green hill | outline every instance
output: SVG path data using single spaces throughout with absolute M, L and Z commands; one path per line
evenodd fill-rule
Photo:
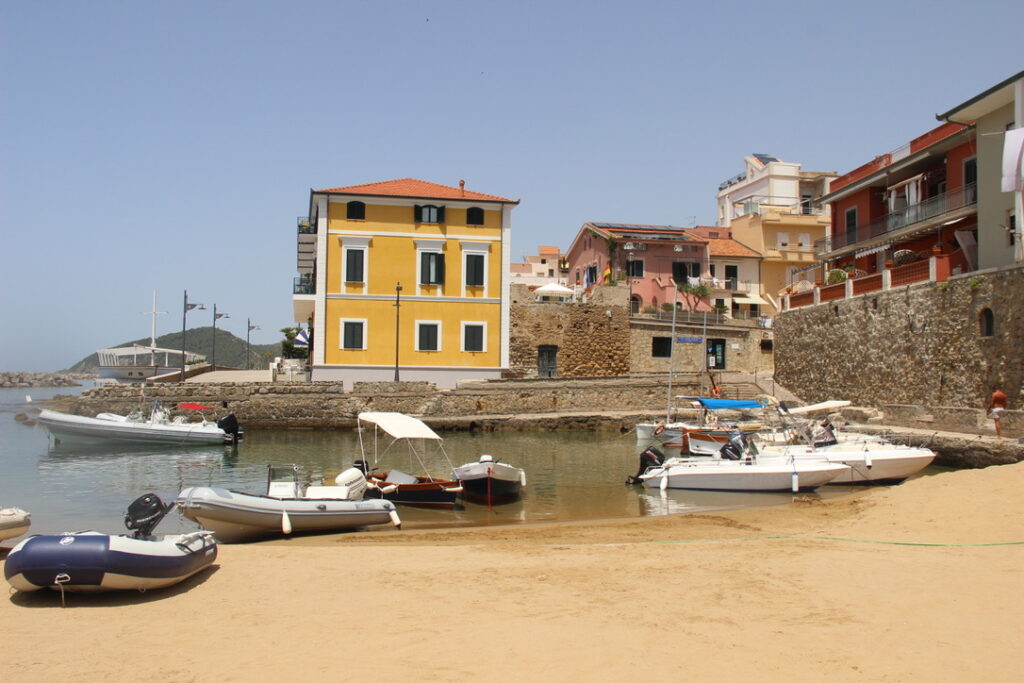
M 226 330 L 216 329 L 216 365 L 244 369 L 246 365 L 246 342 Z M 205 355 L 208 362 L 212 361 L 214 348 L 213 340 L 214 327 L 208 326 L 188 330 L 186 334 L 186 350 Z M 281 356 L 281 343 L 259 345 L 252 343 L 249 367 L 253 369 L 263 369 L 276 356 Z M 94 374 L 98 372 L 98 361 L 97 354 L 93 353 L 62 372 L 83 373 Z M 182 349 L 182 333 L 171 333 L 156 338 L 156 345 L 161 348 Z M 119 344 L 117 348 L 137 344 L 148 346 L 149 337 Z M 180 356 L 176 359 L 172 356 L 168 359 L 170 365 L 180 367 Z

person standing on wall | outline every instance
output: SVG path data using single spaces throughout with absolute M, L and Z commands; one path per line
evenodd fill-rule
M 996 385 L 992 394 L 988 407 L 988 418 L 993 419 L 997 438 L 1001 436 L 1001 418 L 1007 408 L 1007 395 L 1002 391 L 1001 386 Z

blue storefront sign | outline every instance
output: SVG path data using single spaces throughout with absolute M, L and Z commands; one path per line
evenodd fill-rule
M 677 337 L 677 343 L 703 343 L 703 338 L 701 337 Z

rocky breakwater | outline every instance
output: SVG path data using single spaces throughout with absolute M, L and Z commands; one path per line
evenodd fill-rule
M 0 372 L 0 388 L 60 387 L 67 387 L 80 386 L 80 380 L 89 378 L 90 376 L 67 373 L 14 372 Z

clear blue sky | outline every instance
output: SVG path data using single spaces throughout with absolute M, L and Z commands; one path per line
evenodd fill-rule
M 532 254 L 541 243 L 566 247 L 582 223 L 591 220 L 685 225 L 714 223 L 717 184 L 742 170 L 743 156 L 762 151 L 816 170 L 845 172 L 935 126 L 934 113 L 945 111 L 1023 69 L 1024 2 L 956 2 L 570 2 L 214 1 L 5 1 L 0 4 L 0 287 L 0 370 L 58 370 L 99 348 L 148 335 L 151 290 L 159 294 L 158 335 L 180 329 L 182 293 L 232 315 L 218 324 L 244 339 L 246 317 L 262 327 L 252 341 L 274 343 L 291 320 L 291 285 L 295 272 L 295 217 L 307 211 L 309 189 L 413 177 L 522 200 L 513 214 L 513 260 Z M 189 327 L 211 324 L 212 310 L 189 314 Z

